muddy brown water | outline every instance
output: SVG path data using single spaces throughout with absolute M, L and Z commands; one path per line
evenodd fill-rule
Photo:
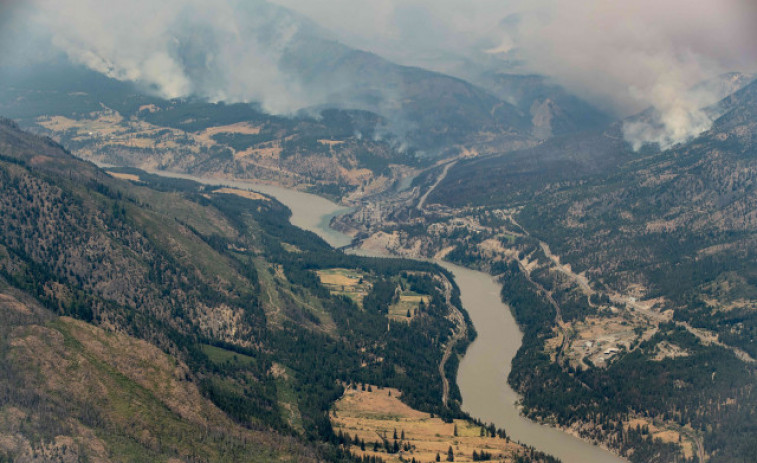
M 606 450 L 552 427 L 538 424 L 521 416 L 517 403 L 520 397 L 507 383 L 511 362 L 522 342 L 522 335 L 508 307 L 500 298 L 500 286 L 490 275 L 444 262 L 437 261 L 452 273 L 461 292 L 461 300 L 473 323 L 478 335 L 467 351 L 460 364 L 457 379 L 463 399 L 462 408 L 472 416 L 505 429 L 511 439 L 527 444 L 559 458 L 565 463 L 627 463 L 627 461 Z M 334 247 L 341 247 L 351 243 L 351 237 L 328 227 L 332 218 L 349 210 L 320 196 L 280 187 L 250 182 L 198 177 L 182 174 L 155 171 L 151 173 L 178 178 L 184 178 L 211 185 L 221 185 L 254 190 L 274 197 L 292 210 L 291 222 L 298 227 L 314 232 Z
M 478 335 L 467 351 L 459 366 L 457 380 L 463 400 L 462 408 L 475 417 L 505 429 L 510 437 L 557 457 L 565 463 L 621 463 L 627 461 L 609 452 L 555 428 L 538 424 L 521 416 L 516 404 L 520 397 L 508 384 L 506 380 L 511 368 L 511 362 L 522 342 L 522 335 L 509 309 L 500 298 L 501 287 L 490 275 L 443 262 L 438 263 L 452 272 L 461 292 L 461 300 L 473 323 Z
M 320 196 L 283 187 L 255 182 L 208 177 L 202 177 L 168 171 L 150 170 L 149 173 L 171 178 L 178 178 L 192 180 L 202 184 L 214 186 L 226 186 L 241 189 L 250 190 L 274 197 L 292 211 L 291 223 L 298 227 L 315 233 L 331 245 L 337 248 L 349 245 L 353 238 L 329 227 L 332 217 L 348 213 L 351 209 L 337 204 Z

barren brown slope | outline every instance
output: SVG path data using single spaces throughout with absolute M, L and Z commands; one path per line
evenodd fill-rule
M 189 367 L 148 343 L 123 334 L 107 332 L 95 326 L 66 317 L 56 317 L 18 293 L 6 288 L 0 292 L 0 409 L 0 457 L 16 461 L 198 461 L 309 461 L 312 451 L 293 439 L 270 432 L 249 430 L 234 423 L 220 410 L 201 395 L 195 383 L 189 381 Z

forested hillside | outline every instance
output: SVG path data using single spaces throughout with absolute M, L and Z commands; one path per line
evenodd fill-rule
M 409 405 L 448 418 L 459 415 L 459 393 L 453 383 L 448 407 L 442 403 L 442 382 L 438 372 L 444 346 L 456 327 L 447 315 L 460 301 L 444 270 L 426 263 L 348 256 L 334 250 L 316 236 L 288 224 L 289 211 L 273 199 L 248 192 L 241 196 L 187 182 L 149 177 L 139 183 L 115 178 L 94 166 L 76 159 L 54 142 L 24 133 L 5 119 L 0 124 L 0 280 L 3 296 L 2 361 L 14 368 L 3 369 L 0 433 L 10 438 L 0 440 L 0 455 L 19 461 L 47 453 L 82 459 L 104 456 L 115 461 L 161 460 L 169 456 L 198 461 L 268 461 L 274 454 L 300 461 L 300 454 L 328 460 L 350 459 L 331 430 L 327 411 L 349 383 L 365 383 L 398 388 Z M 319 281 L 316 269 L 350 268 L 363 274 L 369 293 L 362 303 L 334 294 Z M 401 289 L 412 287 L 425 303 L 397 319 L 389 310 Z M 456 362 L 448 362 L 446 373 L 454 379 Z M 62 376 L 61 365 L 74 376 Z
M 394 237 L 395 251 L 442 256 L 451 261 L 488 270 L 498 276 L 504 287 L 503 294 L 526 333 L 524 345 L 514 362 L 510 381 L 523 395 L 526 415 L 569 427 L 588 438 L 597 439 L 626 453 L 634 461 L 675 461 L 683 458 L 723 462 L 754 459 L 755 407 L 754 388 L 757 329 L 757 175 L 755 99 L 756 83 L 749 84 L 709 110 L 720 115 L 708 132 L 665 151 L 650 145 L 635 153 L 622 138 L 622 123 L 598 132 L 555 138 L 529 150 L 457 162 L 429 194 L 423 211 L 405 212 L 411 219 L 404 223 L 386 225 L 379 233 Z M 432 174 L 418 183 L 432 185 Z
M 708 132 L 688 143 L 664 152 L 626 153 L 613 161 L 615 167 L 603 167 L 599 161 L 592 166 L 573 160 L 569 151 L 552 159 L 537 157 L 541 165 L 504 173 L 517 160 L 507 159 L 494 169 L 490 169 L 495 160 L 473 162 L 453 172 L 435 192 L 434 198 L 444 202 L 448 198 L 456 204 L 468 201 L 487 204 L 522 208 L 517 217 L 520 224 L 545 242 L 577 271 L 586 271 L 588 276 L 617 290 L 627 290 L 630 285 L 642 285 L 645 298 L 665 297 L 676 309 L 676 317 L 716 332 L 723 338 L 757 357 L 756 324 L 753 303 L 757 289 L 756 269 L 757 190 L 755 180 L 757 161 L 753 139 L 757 122 L 754 114 L 756 82 L 721 102 L 725 112 Z M 538 169 L 545 172 L 538 181 L 527 174 Z M 573 173 L 571 165 L 583 166 Z

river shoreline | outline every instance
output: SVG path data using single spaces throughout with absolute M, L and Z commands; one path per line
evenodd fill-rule
M 579 437 L 576 430 L 537 423 L 522 416 L 518 404 L 520 397 L 507 383 L 511 362 L 521 344 L 523 336 L 508 307 L 500 298 L 500 286 L 491 275 L 436 259 L 432 261 L 451 272 L 460 290 L 463 306 L 470 317 L 478 334 L 461 361 L 456 379 L 463 398 L 462 408 L 473 417 L 505 429 L 512 439 L 557 457 L 565 463 L 627 463 L 627 461 L 613 453 L 604 446 L 595 445 Z M 333 217 L 349 212 L 349 208 L 343 207 L 317 195 L 266 184 L 220 178 L 206 178 L 172 172 L 152 171 L 151 174 L 175 178 L 183 178 L 214 186 L 227 186 L 252 190 L 272 196 L 292 211 L 291 224 L 315 233 L 331 245 L 337 248 L 349 246 L 353 238 L 328 226 Z M 389 257 L 391 253 L 372 250 L 357 253 L 380 257 Z

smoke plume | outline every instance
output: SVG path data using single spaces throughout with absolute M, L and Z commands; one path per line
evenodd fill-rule
M 70 60 L 117 79 L 136 82 L 167 98 L 195 95 L 213 101 L 240 102 L 259 102 L 265 110 L 274 113 L 290 113 L 304 107 L 322 103 L 317 93 L 310 93 L 301 88 L 296 76 L 283 71 L 280 66 L 281 57 L 295 36 L 308 27 L 307 21 L 291 13 L 262 1 L 223 1 L 209 2 L 198 0 L 132 0 L 128 2 L 105 2 L 97 0 L 37 0 L 30 21 L 48 35 L 53 46 L 65 53 Z
M 347 40 L 407 64 L 419 64 L 475 80 L 471 72 L 496 71 L 543 74 L 603 109 L 624 117 L 652 107 L 652 119 L 636 118 L 625 126 L 626 137 L 636 148 L 645 143 L 658 143 L 663 147 L 680 142 L 707 129 L 711 123 L 710 116 L 701 109 L 726 96 L 717 91 L 690 91 L 696 84 L 733 70 L 753 72 L 757 66 L 757 5 L 752 0 L 624 0 L 609 2 L 602 0 L 516 0 L 507 2 L 498 0 L 379 0 L 366 3 L 347 0 L 332 0 L 326 4 L 296 0 L 274 0 L 314 18 Z
M 360 88 L 360 82 L 333 82 L 315 87 L 292 57 L 306 61 L 302 52 L 290 52 L 313 38 L 337 38 L 346 45 L 375 52 L 406 65 L 418 65 L 476 81 L 482 73 L 503 72 L 543 74 L 599 107 L 624 117 L 652 107 L 648 118 L 640 117 L 625 123 L 625 136 L 636 148 L 647 142 L 667 147 L 709 128 L 711 115 L 701 110 L 723 96 L 714 91 L 690 91 L 698 83 L 732 70 L 754 71 L 757 64 L 756 12 L 752 0 L 624 0 L 609 2 L 602 0 L 375 0 L 370 2 L 291 0 L 221 0 L 210 2 L 199 0 L 134 0 L 127 2 L 92 0 L 32 0 L 20 8 L 0 8 L 0 15 L 7 16 L 13 9 L 15 18 L 0 25 L 11 23 L 22 35 L 11 46 L 5 33 L 0 36 L 5 45 L 21 50 L 30 36 L 41 36 L 75 62 L 118 79 L 134 81 L 167 98 L 195 95 L 214 101 L 259 102 L 267 111 L 282 114 L 329 103 L 334 92 L 350 93 L 349 88 Z
M 605 2 L 594 0 L 558 3 L 541 17 L 525 18 L 510 37 L 529 67 L 538 72 L 554 76 L 567 87 L 586 96 L 596 103 L 608 106 L 618 114 L 625 115 L 650 107 L 654 108 L 655 117 L 648 121 L 641 119 L 626 125 L 624 132 L 627 140 L 637 147 L 645 143 L 658 143 L 664 148 L 687 139 L 709 128 L 711 121 L 703 109 L 724 96 L 714 92 L 690 90 L 699 82 L 714 78 L 724 72 L 754 67 L 757 62 L 751 8 L 741 0 L 710 0 L 691 2 L 685 0 Z

